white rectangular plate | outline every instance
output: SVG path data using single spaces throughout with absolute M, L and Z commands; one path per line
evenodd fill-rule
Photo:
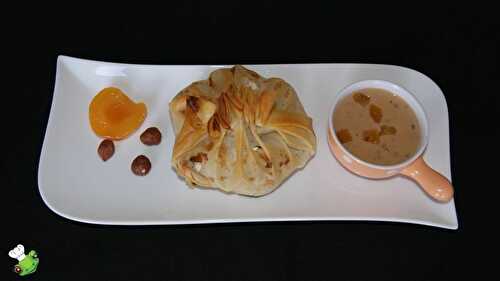
M 223 66 L 128 65 L 84 60 L 62 56 L 58 58 L 54 96 L 39 165 L 38 183 L 42 198 L 50 209 L 63 217 L 87 223 L 129 225 L 212 223 L 234 222 L 312 220 L 367 220 L 405 222 L 457 229 L 457 220 L 454 202 L 442 204 L 429 199 L 414 182 L 401 177 L 375 181 L 355 176 L 343 169 L 330 153 L 326 138 L 328 113 L 333 97 L 344 87 L 359 80 L 380 79 L 397 83 L 413 93 L 422 104 L 429 118 L 430 140 L 424 157 L 433 168 L 450 178 L 450 167 L 448 115 L 446 101 L 439 87 L 425 75 L 410 69 L 391 65 L 339 64 L 248 65 L 248 67 L 266 77 L 280 77 L 289 82 L 296 90 L 308 114 L 312 117 L 318 141 L 317 153 L 304 169 L 295 173 L 274 192 L 264 197 L 256 198 L 227 194 L 214 190 L 190 189 L 176 174 L 170 166 L 174 136 L 169 118 L 168 103 L 182 89 L 194 81 L 206 79 L 211 71 Z M 103 87 L 118 86 L 134 100 L 145 102 L 148 108 L 148 117 L 139 130 L 125 140 L 116 142 L 115 156 L 103 163 L 96 153 L 100 140 L 91 130 L 88 119 L 88 107 L 91 100 Z M 147 147 L 140 142 L 139 136 L 149 126 L 158 126 L 164 135 L 160 146 Z M 136 177 L 130 170 L 131 161 L 140 154 L 148 156 L 152 163 L 152 169 L 146 177 Z

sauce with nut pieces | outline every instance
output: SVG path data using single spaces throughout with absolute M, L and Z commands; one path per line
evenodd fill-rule
M 400 163 L 414 155 L 420 146 L 421 138 L 420 127 L 416 115 L 410 106 L 401 97 L 382 89 L 368 88 L 353 93 L 340 100 L 336 107 L 332 118 L 337 137 L 344 147 L 355 156 L 370 163 L 382 165 L 392 165 Z

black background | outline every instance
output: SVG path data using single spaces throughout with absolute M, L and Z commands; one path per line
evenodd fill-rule
M 120 3 L 111 9 L 85 3 L 69 3 L 66 11 L 28 7 L 4 10 L 6 17 L 2 19 L 4 56 L 2 123 L 4 127 L 2 167 L 2 222 L 0 280 L 353 280 L 452 280 L 472 270 L 472 264 L 485 258 L 479 252 L 488 252 L 489 246 L 484 247 L 487 235 L 485 214 L 495 210 L 483 208 L 489 193 L 484 187 L 497 185 L 488 174 L 494 167 L 488 168 L 483 160 L 497 153 L 498 121 L 498 72 L 499 28 L 493 8 L 426 5 L 417 1 L 406 1 L 396 6 L 355 2 L 350 5 L 340 5 L 334 2 L 266 3 L 247 2 L 221 4 L 184 2 L 155 7 L 139 3 Z M 159 64 L 219 64 L 341 62 L 394 64 L 413 68 L 431 77 L 445 93 L 449 108 L 452 166 L 452 172 L 459 223 L 458 231 L 406 224 L 367 222 L 294 222 L 209 225 L 129 227 L 89 225 L 67 220 L 51 212 L 43 203 L 37 189 L 38 162 L 52 99 L 57 55 L 63 55 L 115 62 Z M 15 262 L 6 253 L 19 242 L 39 252 L 42 261 L 35 275 L 21 278 L 10 271 Z M 126 5 L 133 11 L 121 12 Z

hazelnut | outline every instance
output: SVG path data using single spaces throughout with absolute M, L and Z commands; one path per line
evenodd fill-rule
M 161 137 L 162 139 L 161 133 L 158 128 L 154 127 L 151 127 L 147 129 L 140 135 L 140 141 L 146 145 L 158 145 L 161 141 Z
M 151 163 L 149 159 L 145 156 L 143 155 L 138 155 L 133 161 L 131 165 L 131 169 L 134 174 L 140 176 L 142 176 L 147 175 L 151 168 Z
M 103 161 L 106 161 L 113 156 L 115 150 L 113 141 L 108 139 L 106 139 L 102 141 L 98 147 L 98 151 L 97 149 L 98 154 Z

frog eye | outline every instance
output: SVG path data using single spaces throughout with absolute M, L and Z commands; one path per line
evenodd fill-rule
M 13 269 L 14 272 L 16 273 L 20 273 L 22 271 L 20 267 L 17 265 L 15 265 Z

